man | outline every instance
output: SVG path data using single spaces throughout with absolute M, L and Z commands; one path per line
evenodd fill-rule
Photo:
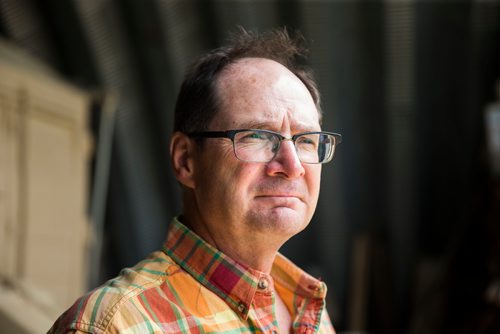
M 50 333 L 109 333 L 334 333 L 325 306 L 326 287 L 324 283 L 308 275 L 277 252 L 279 248 L 291 237 L 305 228 L 313 216 L 319 195 L 321 164 L 331 160 L 335 147 L 340 141 L 340 134 L 321 132 L 320 123 L 321 117 L 318 91 L 309 73 L 295 63 L 303 50 L 284 31 L 275 31 L 260 36 L 242 31 L 233 36 L 231 44 L 210 53 L 197 62 L 186 77 L 177 100 L 174 129 L 170 147 L 173 170 L 183 190 L 183 214 L 171 221 L 165 247 L 131 269 L 124 269 L 119 276 L 81 298 L 57 320 Z

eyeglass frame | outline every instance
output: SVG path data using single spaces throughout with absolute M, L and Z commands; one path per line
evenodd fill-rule
M 316 131 L 304 132 L 296 134 L 289 138 L 288 138 L 277 132 L 269 130 L 261 129 L 234 129 L 236 130 L 216 131 L 204 131 L 187 133 L 188 136 L 194 138 L 227 138 L 231 139 L 233 148 L 233 152 L 238 160 L 245 162 L 253 162 L 239 158 L 236 152 L 235 141 L 234 139 L 237 133 L 248 131 L 257 131 L 269 133 L 275 135 L 279 139 L 278 146 L 274 155 L 269 161 L 259 161 L 262 163 L 266 163 L 272 161 L 276 156 L 281 146 L 281 141 L 292 141 L 295 149 L 298 155 L 297 148 L 295 142 L 297 138 L 304 135 L 313 134 L 323 134 L 330 135 L 334 137 L 335 141 L 333 145 L 333 151 L 332 156 L 329 160 L 322 162 L 304 162 L 297 156 L 302 163 L 313 164 L 322 164 L 330 162 L 333 158 L 335 150 L 335 145 L 342 143 L 342 135 L 338 133 L 321 131 Z M 260 162 L 258 161 L 252 161 L 255 162 Z

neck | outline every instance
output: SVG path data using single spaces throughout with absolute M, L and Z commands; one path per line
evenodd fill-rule
M 233 224 L 228 224 L 222 228 L 218 225 L 205 221 L 196 208 L 185 207 L 181 220 L 184 224 L 208 243 L 232 259 L 248 266 L 252 268 L 269 274 L 271 272 L 272 266 L 279 249 L 283 243 L 271 238 L 272 233 L 247 232 L 241 229 L 235 228 Z
M 273 247 L 262 241 L 266 239 L 255 236 L 243 235 L 239 236 L 219 230 L 213 231 L 209 229 L 207 225 L 200 221 L 190 219 L 189 215 L 183 215 L 182 222 L 205 241 L 232 259 L 248 266 L 256 270 L 269 274 L 271 271 L 273 263 L 278 252 L 279 247 Z M 245 243 L 240 241 L 245 239 Z

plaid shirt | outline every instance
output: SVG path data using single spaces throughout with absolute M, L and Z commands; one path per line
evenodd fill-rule
M 325 308 L 326 285 L 301 270 L 280 254 L 276 258 L 270 275 L 250 268 L 231 259 L 208 244 L 174 218 L 170 225 L 167 240 L 162 250 L 154 253 L 131 269 L 125 269 L 115 278 L 77 300 L 54 324 L 48 333 L 275 333 L 279 332 L 274 310 L 274 300 L 273 291 L 277 291 L 291 313 L 294 333 L 335 333 Z

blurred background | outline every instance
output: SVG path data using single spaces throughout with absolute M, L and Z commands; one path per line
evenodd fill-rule
M 132 265 L 163 244 L 170 219 L 181 211 L 179 188 L 170 171 L 168 147 L 176 95 L 186 69 L 201 53 L 220 45 L 237 25 L 259 31 L 285 26 L 301 32 L 309 42 L 310 60 L 322 93 L 323 129 L 342 133 L 344 138 L 331 165 L 324 166 L 320 202 L 310 227 L 285 245 L 281 252 L 329 285 L 328 308 L 338 333 L 500 333 L 500 92 L 500 0 L 439 1 L 199 0 L 0 0 L 0 333 L 35 333 L 46 331 L 58 315 L 81 294 L 118 274 L 121 268 Z

